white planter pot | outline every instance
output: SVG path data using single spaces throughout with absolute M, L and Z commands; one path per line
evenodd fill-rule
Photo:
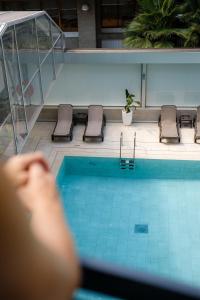
M 127 114 L 125 110 L 122 110 L 122 118 L 123 124 L 127 126 L 131 125 L 132 122 L 133 112 L 132 110 L 128 113 Z

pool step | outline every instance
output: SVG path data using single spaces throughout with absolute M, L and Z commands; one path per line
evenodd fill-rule
M 135 166 L 135 162 L 134 159 L 121 159 L 120 162 L 120 168 L 122 169 L 126 169 L 133 170 Z

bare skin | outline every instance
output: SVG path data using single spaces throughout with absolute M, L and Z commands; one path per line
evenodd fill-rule
M 25 184 L 27 183 L 29 176 L 29 172 L 28 172 L 30 168 L 34 163 L 38 163 L 48 172 L 50 172 L 48 164 L 43 155 L 40 151 L 35 153 L 26 154 L 22 155 L 18 155 L 11 158 L 7 161 L 5 165 L 4 170 L 5 171 L 7 176 L 14 186 L 16 188 L 20 187 Z
M 1 267 L 0 278 L 1 285 L 0 292 L 0 298 L 12 300 L 17 298 L 19 299 L 42 300 L 46 299 L 51 300 L 59 300 L 70 299 L 74 290 L 78 285 L 80 280 L 80 273 L 78 261 L 75 252 L 72 238 L 70 232 L 63 215 L 61 204 L 53 176 L 49 170 L 48 164 L 40 153 L 14 157 L 6 163 L 0 170 L 0 204 L 0 217 L 1 221 L 0 230 L 0 263 Z M 31 218 L 27 218 L 27 209 L 31 214 Z

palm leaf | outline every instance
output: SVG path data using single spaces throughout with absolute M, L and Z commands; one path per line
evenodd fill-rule
M 142 37 L 137 37 L 137 35 L 134 39 L 134 37 L 129 37 L 125 38 L 124 43 L 125 46 L 132 48 L 152 48 L 153 46 L 153 45 L 150 40 L 147 39 Z
M 185 0 L 184 2 L 177 4 L 176 0 L 138 0 L 138 2 L 140 9 L 138 14 L 133 21 L 129 23 L 125 31 L 125 38 L 124 43 L 127 47 L 144 48 L 154 47 L 158 48 L 159 47 L 163 48 L 165 46 L 170 48 L 173 47 L 179 47 L 182 45 L 185 47 L 191 47 L 200 46 L 200 28 L 199 30 L 200 22 L 200 0 Z
M 159 41 L 154 43 L 154 48 L 174 48 L 174 44 L 170 41 Z

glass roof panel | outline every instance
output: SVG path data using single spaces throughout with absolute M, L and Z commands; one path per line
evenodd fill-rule
M 22 23 L 26 21 L 43 15 L 47 18 L 48 18 L 50 22 L 52 22 L 51 19 L 45 11 L 0 11 L 0 36 L 3 34 L 8 26 L 17 24 Z M 59 29 L 58 30 L 59 32 Z

